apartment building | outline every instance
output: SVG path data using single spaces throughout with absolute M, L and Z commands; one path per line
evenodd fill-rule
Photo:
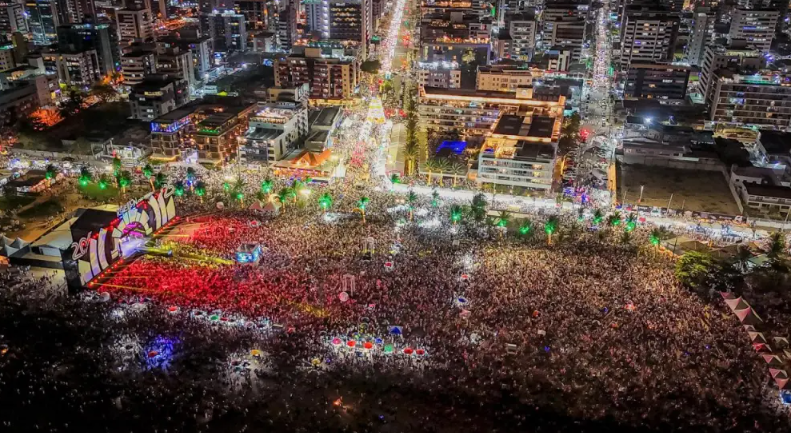
M 311 90 L 310 99 L 350 99 L 358 82 L 358 65 L 355 58 L 343 55 L 337 55 L 333 57 L 322 56 L 321 48 L 311 47 L 304 47 L 304 53 L 293 54 L 283 59 L 278 59 L 274 62 L 275 78 L 275 85 L 282 87 L 296 87 L 303 84 L 308 84 Z
M 711 94 L 710 119 L 715 122 L 742 125 L 752 125 L 760 128 L 786 130 L 791 126 L 791 76 L 778 74 L 773 71 L 760 71 L 756 73 L 744 74 L 731 69 L 721 69 L 714 72 L 711 85 Z
M 502 115 L 486 138 L 479 154 L 478 169 L 476 180 L 481 184 L 493 184 L 547 191 L 551 188 L 558 140 L 560 136 L 561 117 L 533 115 L 528 116 L 516 115 Z

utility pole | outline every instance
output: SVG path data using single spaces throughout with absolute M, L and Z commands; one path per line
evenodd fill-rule
M 644 189 L 644 185 L 641 185 L 640 189 L 640 193 L 638 201 L 638 204 L 641 204 L 642 200 L 643 193 Z
M 667 205 L 667 209 L 669 212 L 671 204 L 673 198 L 673 194 L 672 192 Z

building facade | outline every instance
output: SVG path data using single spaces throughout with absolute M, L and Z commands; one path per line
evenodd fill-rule
M 690 75 L 690 66 L 655 63 L 637 63 L 633 62 L 628 71 L 623 95 L 628 98 L 645 99 L 684 100 Z
M 627 8 L 624 27 L 621 36 L 621 69 L 627 70 L 632 62 L 665 62 L 673 59 L 680 20 L 676 14 L 649 10 L 631 10 Z
M 129 96 L 129 101 L 132 117 L 139 120 L 146 121 L 151 121 L 174 110 L 188 101 L 188 89 L 186 80 L 173 78 L 164 78 L 162 79 L 147 79 L 138 84 L 132 86 Z
M 779 75 L 771 71 L 764 71 L 757 73 L 743 75 L 727 69 L 720 69 L 714 73 L 711 94 L 710 119 L 715 122 L 742 125 L 752 125 L 761 128 L 787 130 L 791 125 L 791 76 Z
M 738 8 L 732 12 L 732 18 L 729 36 L 729 41 L 740 40 L 746 41 L 748 46 L 760 51 L 768 51 L 771 45 L 774 35 L 775 29 L 780 12 L 776 10 L 745 9 Z
M 119 37 L 119 41 L 122 46 L 127 46 L 136 42 L 152 42 L 155 38 L 152 12 L 149 9 L 135 10 L 124 9 L 116 12 L 116 19 Z
M 244 144 L 239 150 L 240 160 L 244 162 L 256 162 L 266 164 L 271 164 L 281 159 L 290 152 L 295 149 L 299 139 L 306 137 L 309 131 L 308 124 L 308 113 L 306 108 L 298 103 L 289 104 L 277 103 L 260 103 L 249 119 L 248 129 L 244 136 Z

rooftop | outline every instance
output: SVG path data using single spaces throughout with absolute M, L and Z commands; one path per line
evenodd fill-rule
M 553 145 L 529 142 L 520 140 L 516 143 L 518 149 L 515 156 L 516 159 L 528 159 L 533 160 L 537 159 L 544 160 L 552 160 L 555 155 L 555 149 Z
M 791 188 L 781 186 L 765 185 L 761 185 L 749 182 L 744 184 L 746 191 L 748 195 L 778 198 L 791 199 Z
M 759 137 L 759 141 L 768 154 L 788 154 L 791 150 L 791 133 L 766 130 L 762 130 Z
M 338 117 L 340 113 L 340 108 L 336 107 L 328 107 L 326 108 L 322 108 L 319 112 L 315 112 L 311 114 L 309 121 L 311 126 L 330 127 L 336 122 Z

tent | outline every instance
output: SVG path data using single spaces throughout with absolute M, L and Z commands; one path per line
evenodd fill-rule
M 788 378 L 788 375 L 786 371 L 778 369 L 770 368 L 769 370 L 772 377 L 773 378 L 778 378 L 776 377 L 784 378 Z
M 279 212 L 280 204 L 273 201 L 269 201 L 263 208 L 263 211 L 267 213 L 278 214 Z
M 775 345 L 779 348 L 784 349 L 789 347 L 789 342 L 787 338 L 783 337 L 773 337 L 772 339 Z
M 774 378 L 776 379 L 774 379 L 780 390 L 785 389 L 785 388 L 788 383 L 789 379 Z
M 750 307 L 749 304 L 740 297 L 736 298 L 730 299 L 725 299 L 726 305 L 733 311 L 745 309 Z
M 250 205 L 248 209 L 250 210 L 259 211 L 263 210 L 263 206 L 261 204 L 260 200 L 253 200 L 252 204 Z
M 12 239 L 7 237 L 3 235 L 0 238 L 0 255 L 7 257 L 12 256 L 20 250 L 26 247 L 29 243 L 25 241 L 20 238 Z
M 739 310 L 736 310 L 735 313 L 739 319 L 742 323 L 754 325 L 759 323 L 763 321 L 750 307 Z
M 753 343 L 767 343 L 767 341 L 763 334 L 759 332 L 748 331 L 748 334 L 750 338 Z
M 783 366 L 783 362 L 782 361 L 778 356 L 770 354 L 761 354 L 760 356 L 763 358 L 766 363 L 770 365 Z

